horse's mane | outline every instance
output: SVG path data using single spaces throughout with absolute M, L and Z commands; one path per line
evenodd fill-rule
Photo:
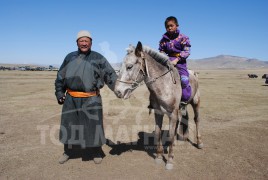
M 169 58 L 166 54 L 162 53 L 159 52 L 154 49 L 151 48 L 147 46 L 143 46 L 143 51 L 153 58 L 155 61 L 156 62 L 162 65 L 163 67 L 163 64 L 168 64 L 169 68 L 171 68 L 172 71 L 174 75 L 175 79 L 180 79 L 179 76 L 177 69 L 173 66 L 169 60 Z
M 153 58 L 158 62 L 161 64 L 165 63 L 169 61 L 169 57 L 168 56 L 153 49 L 147 46 L 143 46 L 143 51 L 149 55 Z
M 143 46 L 143 48 L 142 48 L 144 52 L 151 56 L 151 57 L 161 64 L 163 64 L 163 63 L 168 61 L 169 59 L 169 57 L 165 54 L 159 52 L 154 49 L 153 49 L 148 46 Z M 135 49 L 135 47 L 131 45 L 130 44 L 128 48 L 126 48 L 128 54 L 134 53 Z
M 148 46 L 143 46 L 142 48 L 144 52 L 148 54 L 150 56 L 158 63 L 162 65 L 167 63 L 170 66 L 168 67 L 172 67 L 172 70 L 176 72 L 177 72 L 177 71 L 171 63 L 170 64 L 169 58 L 166 54 L 158 52 L 158 51 Z M 130 54 L 135 52 L 135 46 L 131 45 L 130 44 L 128 48 L 126 48 L 128 54 Z

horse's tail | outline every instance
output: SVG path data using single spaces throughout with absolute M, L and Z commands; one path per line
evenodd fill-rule
M 189 74 L 193 76 L 191 77 L 193 77 L 196 84 L 195 87 L 196 87 L 196 91 L 194 96 L 193 99 L 193 103 L 195 104 L 199 104 L 200 100 L 200 95 L 199 86 L 198 73 L 192 70 L 188 70 Z
M 189 69 L 188 70 L 189 74 L 191 74 L 195 76 L 197 79 L 198 77 L 198 73 L 193 70 Z

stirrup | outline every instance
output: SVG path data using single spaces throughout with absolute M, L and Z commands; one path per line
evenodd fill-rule
M 180 105 L 185 106 L 189 103 L 186 103 L 188 102 L 182 101 L 181 100 Z
M 180 103 L 180 109 L 182 116 L 186 116 L 187 114 L 187 104 L 189 103 L 182 101 Z

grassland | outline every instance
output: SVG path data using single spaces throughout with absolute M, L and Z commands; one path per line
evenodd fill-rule
M 195 148 L 190 142 L 177 141 L 175 149 L 174 170 L 166 171 L 163 165 L 156 165 L 153 158 L 154 150 L 144 146 L 140 143 L 147 140 L 141 138 L 152 136 L 154 129 L 154 120 L 153 115 L 149 116 L 147 107 L 149 93 L 145 86 L 140 86 L 129 100 L 117 99 L 115 95 L 106 87 L 100 91 L 103 98 L 105 135 L 110 142 L 102 147 L 106 156 L 101 165 L 96 165 L 89 159 L 82 157 L 75 158 L 62 165 L 58 164 L 58 158 L 63 154 L 63 147 L 58 141 L 58 130 L 60 122 L 61 107 L 57 104 L 54 94 L 54 84 L 56 72 L 0 71 L 0 179 L 124 179 L 160 179 L 164 178 L 171 179 L 268 179 L 268 86 L 264 84 L 264 78 L 248 79 L 247 74 L 254 73 L 260 76 L 268 72 L 268 68 L 258 70 L 200 70 L 199 75 L 201 94 L 201 131 L 205 149 L 200 150 Z M 192 111 L 189 107 L 190 119 L 190 141 L 195 143 L 195 129 Z M 165 116 L 164 134 L 168 129 L 168 120 Z

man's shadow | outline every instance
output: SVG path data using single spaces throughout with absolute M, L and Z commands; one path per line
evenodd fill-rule
M 86 148 L 82 147 L 79 145 L 72 145 L 72 149 L 70 151 L 69 149 L 70 155 L 70 159 L 77 159 L 81 158 L 83 162 L 84 161 L 89 161 L 93 160 L 97 152 L 101 155 L 102 159 L 103 158 L 106 156 L 101 147 L 99 148 Z
M 107 145 L 112 148 L 109 153 L 112 155 L 120 155 L 123 153 L 135 150 L 138 151 L 142 151 L 147 152 L 148 155 L 153 158 L 156 158 L 155 154 L 157 147 L 157 143 L 154 132 L 152 133 L 143 132 L 139 132 L 138 135 L 138 140 L 134 142 L 122 143 L 119 142 L 115 143 L 108 139 L 107 140 L 106 145 Z M 168 130 L 162 130 L 162 138 L 161 138 L 164 151 L 165 155 L 166 154 L 168 153 L 167 149 L 170 143 L 168 136 Z

